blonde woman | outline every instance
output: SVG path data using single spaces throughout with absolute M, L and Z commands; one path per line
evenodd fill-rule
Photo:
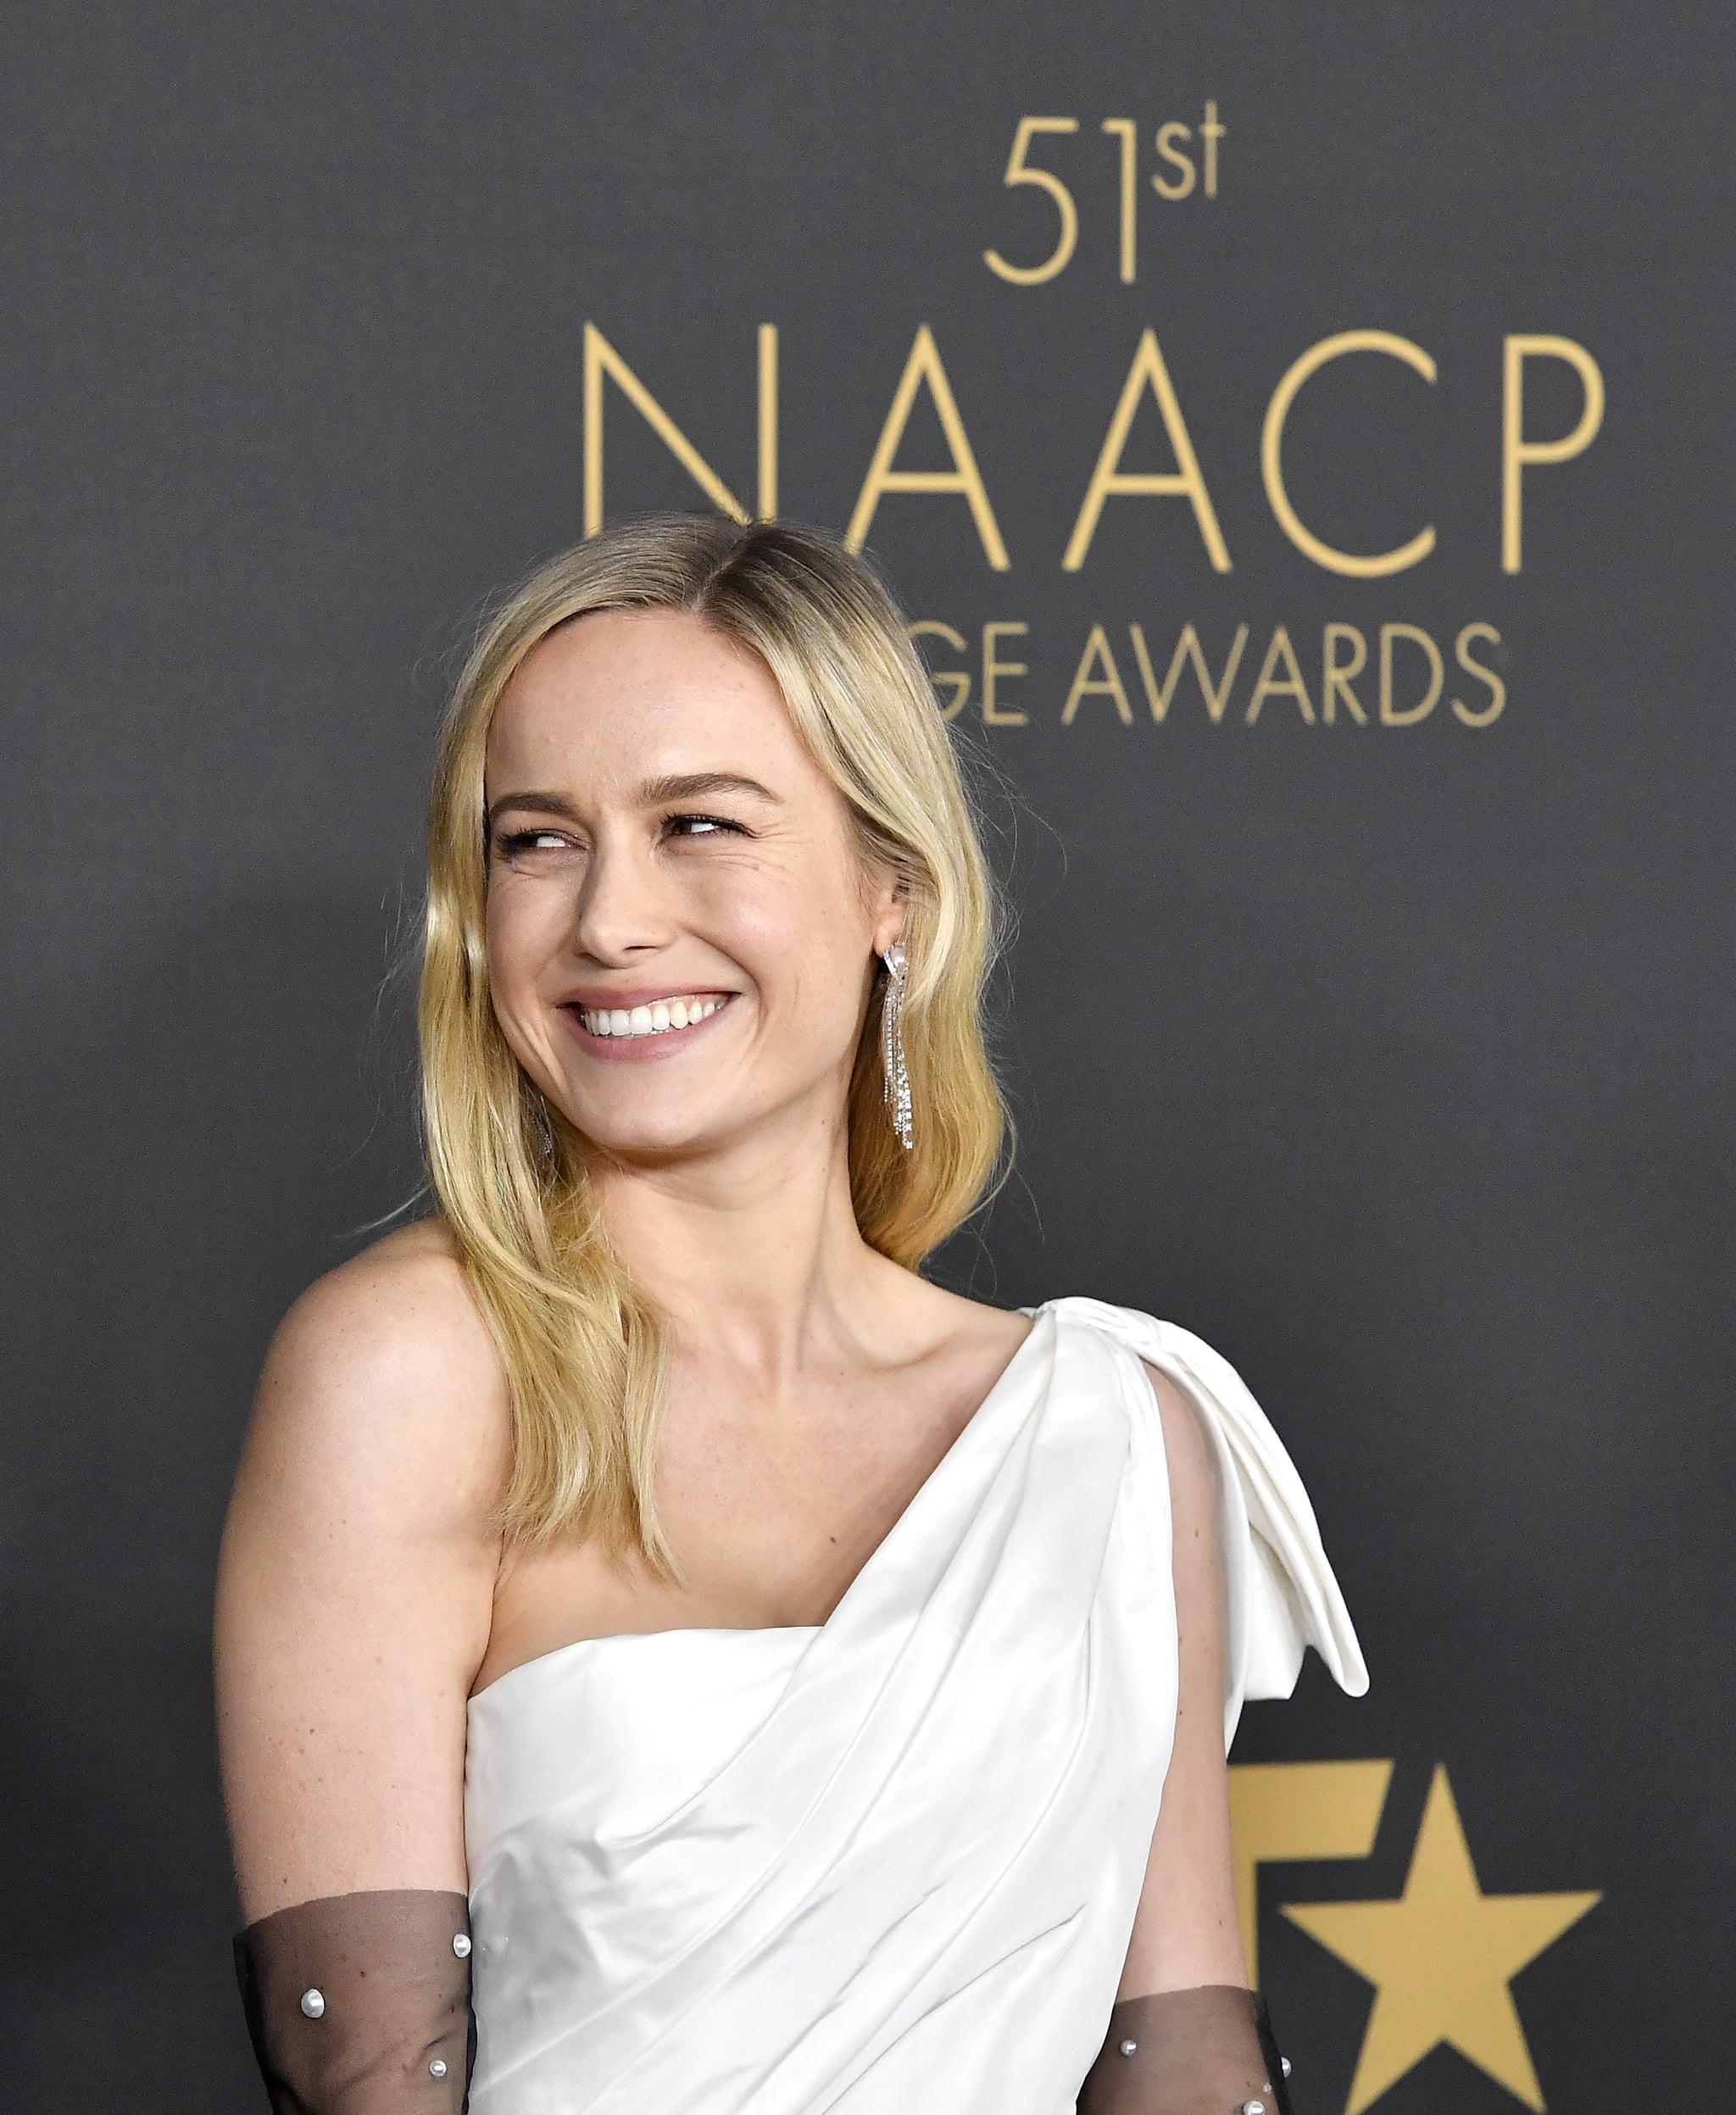
M 555 558 L 504 602 L 476 643 L 444 726 L 434 786 L 421 1012 L 423 1106 L 436 1216 L 383 1239 L 300 1298 L 270 1349 L 223 1544 L 215 1631 L 222 1761 L 244 1925 L 235 1946 L 252 2040 L 275 2107 L 326 2115 L 468 2107 L 474 2115 L 1057 2114 L 1072 2107 L 1209 2115 L 1284 2106 L 1283 2065 L 1247 1979 L 1232 1887 L 1224 1750 L 1244 1696 L 1288 1694 L 1309 1642 L 1351 1692 L 1367 1678 L 1305 1494 L 1283 1446 L 1230 1366 L 1181 1328 L 1083 1297 L 1011 1313 L 943 1291 L 921 1269 L 991 1185 L 1006 1128 L 980 1024 L 993 891 L 948 734 L 896 608 L 868 567 L 819 533 L 678 515 L 624 526 Z

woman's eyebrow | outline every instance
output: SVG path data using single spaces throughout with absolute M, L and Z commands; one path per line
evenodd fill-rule
M 488 807 L 486 813 L 486 825 L 491 832 L 502 815 L 512 810 L 525 810 L 554 814 L 573 822 L 580 820 L 577 811 L 570 802 L 556 792 L 525 791 L 505 793 L 497 798 Z
M 785 805 L 782 797 L 750 776 L 730 771 L 709 771 L 683 774 L 668 774 L 642 782 L 637 795 L 639 804 L 646 807 L 724 793 L 745 793 L 772 804 Z M 491 832 L 503 815 L 511 811 L 527 811 L 553 815 L 575 823 L 582 820 L 571 800 L 554 791 L 525 790 L 500 794 L 487 808 L 486 821 Z
M 665 775 L 643 782 L 639 789 L 640 801 L 647 806 L 721 793 L 747 793 L 772 804 L 784 805 L 782 797 L 756 780 L 743 774 L 718 770 L 684 774 Z

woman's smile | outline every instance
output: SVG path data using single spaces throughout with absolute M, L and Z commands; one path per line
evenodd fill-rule
M 559 1010 L 581 1049 L 598 1058 L 620 1061 L 671 1055 L 692 1044 L 699 1031 L 724 1011 L 738 994 L 728 990 L 654 992 L 635 991 L 597 995 L 593 1004 L 574 999 L 562 1002 Z

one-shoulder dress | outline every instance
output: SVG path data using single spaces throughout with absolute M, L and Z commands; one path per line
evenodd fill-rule
M 1367 1689 L 1362 1655 L 1294 1463 L 1234 1369 L 1194 1334 L 1138 1311 L 1077 1296 L 1043 1303 L 1009 1366 L 821 1627 L 685 1630 L 582 1640 L 499 1677 L 470 1701 L 465 1796 L 477 2044 L 470 2115 L 1066 2115 L 1101 2044 L 1126 1958 L 1176 1726 L 1178 1662 L 1162 1423 L 1142 1358 L 1182 1389 L 1210 1437 L 1227 1583 L 1224 1732 L 1227 1746 L 1245 1699 L 1289 1695 L 1310 1644 L 1349 1694 Z

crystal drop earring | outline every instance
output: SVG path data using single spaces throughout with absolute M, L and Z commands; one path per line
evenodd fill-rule
M 882 1041 L 883 1098 L 890 1111 L 893 1127 L 906 1151 L 913 1148 L 912 1104 L 903 1038 L 903 1021 L 908 970 L 907 955 L 902 942 L 894 942 L 885 952 L 882 958 L 888 976 L 882 998 Z

